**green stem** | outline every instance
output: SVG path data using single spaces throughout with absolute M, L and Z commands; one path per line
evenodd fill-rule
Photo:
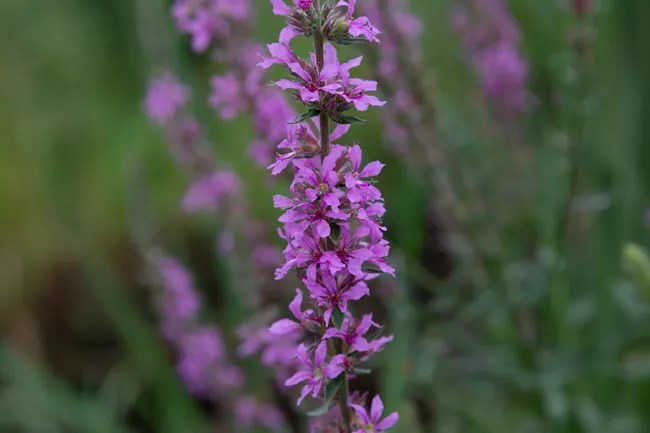
M 321 111 L 319 116 L 320 120 L 320 153 L 322 158 L 326 157 L 329 153 L 329 118 L 327 114 Z M 324 68 L 324 45 L 323 38 L 320 27 L 313 32 L 314 44 L 314 48 L 319 72 Z M 320 10 L 320 1 L 317 0 L 315 6 L 319 12 Z
M 347 374 L 343 371 L 343 379 L 338 391 L 338 395 L 339 407 L 345 433 L 351 433 L 351 418 L 348 404 L 349 396 L 349 387 Z M 323 159 L 329 154 L 330 141 L 329 136 L 329 116 L 324 112 L 320 112 L 320 154 Z M 315 55 L 319 72 L 324 68 L 324 43 L 320 25 L 313 33 Z M 339 344 L 334 346 L 336 353 L 342 353 L 342 345 Z M 315 5 L 317 11 L 320 11 L 320 0 L 316 0 Z

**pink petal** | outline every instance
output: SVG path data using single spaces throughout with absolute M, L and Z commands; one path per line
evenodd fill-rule
M 331 141 L 337 140 L 347 133 L 352 125 L 337 125 L 332 132 L 330 136 Z
M 300 330 L 301 326 L 297 323 L 289 319 L 281 319 L 272 324 L 269 330 L 270 333 L 276 335 L 284 335 L 294 333 Z
M 274 206 L 275 208 L 286 209 L 288 208 L 293 207 L 293 200 L 284 196 L 280 195 L 274 195 L 273 198 Z
M 300 395 L 297 401 L 297 405 L 299 406 L 313 388 L 314 387 L 310 385 L 306 385 L 302 390 Z
M 376 395 L 373 399 L 371 405 L 370 415 L 372 420 L 375 421 L 379 420 L 380 418 L 383 413 L 384 407 L 383 403 L 379 395 Z
M 323 365 L 327 354 L 327 348 L 326 343 L 325 341 L 321 341 L 321 342 L 317 347 L 314 353 L 314 362 L 315 366 L 319 367 Z
M 296 289 L 296 295 L 289 305 L 289 308 L 293 315 L 299 320 L 303 320 L 303 314 L 301 310 L 301 306 L 303 301 L 303 294 L 300 289 Z
M 291 10 L 290 7 L 281 0 L 270 0 L 273 7 L 273 12 L 275 15 L 284 16 L 289 16 Z
M 328 222 L 324 220 L 320 220 L 317 224 L 316 229 L 318 234 L 320 238 L 325 238 L 329 236 L 331 231 L 330 226 Z
M 376 425 L 376 429 L 377 428 L 381 430 L 386 430 L 393 427 L 398 421 L 399 419 L 399 415 L 397 412 L 393 412 Z
M 284 385 L 288 387 L 292 386 L 310 379 L 312 375 L 310 372 L 306 371 L 301 371 L 295 374 L 285 381 Z
M 360 172 L 360 177 L 363 178 L 371 177 L 379 175 L 385 165 L 378 161 L 374 161 L 370 163 L 362 170 L 361 174 Z
M 355 411 L 360 419 L 362 424 L 367 425 L 371 423 L 366 410 L 365 408 L 359 405 L 355 404 L 351 404 L 350 407 L 352 407 Z

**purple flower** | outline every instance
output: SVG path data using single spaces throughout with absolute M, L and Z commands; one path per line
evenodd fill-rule
M 289 152 L 277 155 L 275 162 L 267 168 L 272 169 L 272 174 L 276 175 L 282 172 L 294 159 L 315 156 L 320 148 L 319 141 L 307 123 L 301 123 L 297 124 L 287 124 L 287 138 L 282 141 L 277 147 L 283 150 L 289 150 Z M 337 140 L 347 133 L 351 125 L 337 125 L 332 132 L 330 136 L 331 141 Z
M 282 319 L 273 323 L 269 329 L 269 333 L 276 335 L 283 335 L 295 333 L 301 330 L 307 320 L 312 320 L 313 314 L 313 310 L 307 310 L 303 312 L 301 308 L 303 300 L 303 294 L 300 289 L 296 289 L 296 295 L 292 302 L 289 305 L 289 309 L 297 320 L 297 322 L 289 319 Z
M 192 37 L 192 48 L 197 52 L 204 52 L 216 37 L 228 37 L 234 23 L 245 21 L 250 13 L 250 6 L 248 1 L 215 0 L 177 0 L 172 7 L 172 13 L 179 29 Z
M 502 43 L 485 50 L 477 58 L 477 67 L 480 74 L 482 85 L 487 95 L 498 103 L 506 112 L 514 112 L 522 110 L 525 106 L 527 99 L 525 88 L 527 82 L 528 70 L 527 63 L 521 58 L 517 48 L 508 43 Z
M 206 378 L 212 376 L 211 370 L 223 359 L 225 350 L 221 337 L 216 329 L 208 327 L 200 328 L 188 334 L 180 341 L 179 354 L 179 361 L 177 367 L 178 372 L 188 388 L 193 394 L 207 396 L 212 390 L 211 385 Z
M 236 77 L 234 73 L 229 73 L 222 76 L 216 76 L 212 78 L 211 83 L 212 91 L 209 98 L 209 103 L 214 109 L 219 111 L 219 115 L 226 120 L 234 119 L 240 111 L 246 108 L 246 100 L 240 88 L 240 80 Z
M 298 61 L 298 58 L 292 50 L 290 46 L 291 40 L 295 37 L 295 33 L 291 27 L 285 27 L 280 34 L 279 41 L 280 42 L 268 44 L 267 47 L 271 57 L 267 58 L 260 55 L 263 60 L 257 65 L 263 69 L 267 69 L 272 66 L 278 64 L 285 65 L 285 66 Z
M 335 379 L 346 369 L 342 366 L 347 358 L 343 355 L 336 355 L 326 362 L 327 351 L 326 342 L 322 340 L 315 350 L 312 359 L 304 344 L 299 345 L 297 349 L 297 355 L 303 365 L 303 369 L 285 381 L 285 386 L 294 386 L 303 382 L 308 382 L 304 386 L 298 399 L 299 406 L 306 396 L 310 393 L 314 398 L 318 396 L 322 388 L 329 379 Z
M 183 199 L 182 206 L 186 212 L 191 213 L 202 211 L 218 209 L 219 205 L 224 198 L 238 195 L 240 191 L 240 180 L 234 172 L 227 170 L 219 171 L 200 179 L 193 184 Z
M 377 326 L 372 320 L 372 314 L 368 314 L 363 316 L 361 320 L 357 323 L 352 319 L 347 316 L 344 320 L 340 330 L 336 328 L 329 328 L 324 335 L 324 338 L 338 338 L 345 342 L 353 351 L 364 352 L 370 350 L 370 343 L 363 337 L 370 329 L 372 325 Z
M 145 108 L 147 113 L 151 120 L 159 124 L 165 124 L 171 120 L 181 108 L 185 106 L 189 99 L 189 89 L 183 85 L 170 73 L 166 73 L 150 82 L 145 101 Z
M 378 395 L 373 398 L 371 405 L 370 413 L 361 405 L 354 404 L 350 405 L 355 411 L 360 428 L 353 433 L 381 433 L 393 427 L 399 419 L 399 414 L 394 412 L 382 419 L 384 408 L 381 398 Z
M 528 67 L 519 50 L 520 31 L 504 0 L 472 0 L 467 7 L 461 6 L 456 8 L 452 17 L 452 24 L 457 33 L 462 36 L 465 50 L 480 80 L 484 93 L 493 104 L 500 114 L 510 116 L 522 111 L 529 105 L 530 98 L 527 91 Z
M 379 42 L 378 36 L 381 32 L 371 24 L 369 18 L 365 16 L 363 16 L 356 18 L 352 18 L 355 12 L 356 0 L 342 0 L 336 5 L 339 6 L 347 7 L 347 12 L 346 17 L 348 21 L 348 32 L 355 37 L 363 37 L 369 41 L 374 42 Z
M 315 281 L 303 280 L 310 292 L 311 297 L 317 301 L 318 305 L 324 308 L 323 315 L 325 324 L 329 324 L 332 315 L 335 308 L 344 313 L 348 311 L 347 306 L 348 301 L 353 300 L 358 300 L 370 294 L 365 281 L 359 279 L 351 278 L 340 279 L 328 273 L 323 273 L 320 279 L 320 283 Z
M 287 65 L 288 68 L 299 81 L 295 81 L 284 79 L 275 82 L 275 85 L 284 90 L 292 89 L 297 91 L 302 101 L 307 103 L 312 102 L 316 102 L 320 100 L 320 92 L 336 94 L 341 85 L 333 81 L 338 75 L 337 65 L 331 64 L 327 64 L 319 71 L 313 67 L 306 67 L 296 61 Z
M 238 426 L 242 429 L 250 429 L 256 426 L 260 426 L 268 428 L 275 431 L 281 431 L 285 426 L 284 416 L 280 410 L 275 407 L 258 401 L 251 397 L 244 397 L 237 400 L 235 406 L 235 416 Z

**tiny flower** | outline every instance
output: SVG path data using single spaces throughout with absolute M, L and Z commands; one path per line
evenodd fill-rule
M 276 175 L 280 173 L 296 158 L 309 157 L 314 157 L 320 148 L 319 141 L 307 123 L 300 123 L 298 124 L 289 124 L 287 127 L 287 138 L 282 141 L 277 148 L 283 150 L 287 149 L 291 151 L 282 154 L 278 154 L 274 163 L 267 167 L 272 170 L 272 174 Z M 350 125 L 337 125 L 331 133 L 330 138 L 332 141 L 337 140 L 344 135 L 350 129 Z
M 182 206 L 185 211 L 189 213 L 193 213 L 201 211 L 217 210 L 223 199 L 235 196 L 239 194 L 241 185 L 239 179 L 235 173 L 225 169 L 202 178 L 193 184 L 183 199 Z
M 302 312 L 301 307 L 303 300 L 303 294 L 300 289 L 296 289 L 296 295 L 293 301 L 289 305 L 289 309 L 297 320 L 297 322 L 289 319 L 281 319 L 272 324 L 269 330 L 270 333 L 276 335 L 284 335 L 298 332 L 306 321 L 311 319 L 314 311 L 310 309 Z
M 290 42 L 296 34 L 291 27 L 287 27 L 280 32 L 279 42 L 268 44 L 267 47 L 271 57 L 267 58 L 260 55 L 262 61 L 257 65 L 263 69 L 267 69 L 274 65 L 278 64 L 286 66 L 299 60 L 290 46 Z
M 308 382 L 304 386 L 298 399 L 298 405 L 300 405 L 306 396 L 311 393 L 312 397 L 316 398 L 327 381 L 338 377 L 345 369 L 342 365 L 346 359 L 344 355 L 336 355 L 326 362 L 327 351 L 326 342 L 322 340 L 314 352 L 313 361 L 304 344 L 300 344 L 297 349 L 297 355 L 303 365 L 303 369 L 285 381 L 285 386 L 294 386 L 302 382 Z
M 345 318 L 340 330 L 336 328 L 329 328 L 324 335 L 324 338 L 338 338 L 345 342 L 348 346 L 355 351 L 362 352 L 367 351 L 370 347 L 370 345 L 364 336 L 370 329 L 372 325 L 377 326 L 372 320 L 372 314 L 368 314 L 363 316 L 361 320 L 357 323 L 349 317 Z
M 356 18 L 352 18 L 355 12 L 356 0 L 342 0 L 336 5 L 339 6 L 347 7 L 347 13 L 346 15 L 348 28 L 348 32 L 355 37 L 363 37 L 369 41 L 374 42 L 379 42 L 378 36 L 381 32 L 371 24 L 368 17 L 364 16 Z
M 146 112 L 153 121 L 159 124 L 164 124 L 170 121 L 176 114 L 179 110 L 185 106 L 189 99 L 189 89 L 183 85 L 169 72 L 159 78 L 152 81 L 149 86 L 145 101 Z
M 349 151 L 349 157 L 352 164 L 352 168 L 351 172 L 345 175 L 346 186 L 348 189 L 346 196 L 351 202 L 356 203 L 363 201 L 375 201 L 381 199 L 381 194 L 378 189 L 367 181 L 363 181 L 363 179 L 374 177 L 380 174 L 385 165 L 378 161 L 374 161 L 370 163 L 359 172 L 361 161 L 361 147 L 355 144 Z
M 347 280 L 339 284 L 338 278 L 328 273 L 321 274 L 321 282 L 306 280 L 303 281 L 309 290 L 312 298 L 316 300 L 319 305 L 324 308 L 323 317 L 326 325 L 330 323 L 331 317 L 335 308 L 339 309 L 342 312 L 347 312 L 347 303 L 351 300 L 359 300 L 370 293 L 365 281 L 357 279 Z
M 310 67 L 308 68 L 299 62 L 294 62 L 287 65 L 288 68 L 299 81 L 297 82 L 292 80 L 282 79 L 274 83 L 283 90 L 296 90 L 303 102 L 307 103 L 320 101 L 320 92 L 335 94 L 341 85 L 332 81 L 337 77 L 338 73 L 336 65 L 330 64 L 326 64 L 319 72 L 316 68 Z
M 209 97 L 209 102 L 210 106 L 219 112 L 220 117 L 226 120 L 230 120 L 237 116 L 239 112 L 245 109 L 246 105 L 246 101 L 244 96 L 240 87 L 240 81 L 233 72 L 222 76 L 216 76 L 211 79 L 211 83 L 212 91 Z
M 371 405 L 370 413 L 361 405 L 354 404 L 350 405 L 355 411 L 360 428 L 353 433 L 382 433 L 391 428 L 396 424 L 399 419 L 399 414 L 394 412 L 382 419 L 381 419 L 384 409 L 383 403 L 380 397 L 378 395 L 373 398 Z

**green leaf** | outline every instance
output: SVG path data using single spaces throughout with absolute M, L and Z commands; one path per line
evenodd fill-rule
M 336 327 L 340 330 L 343 323 L 345 317 L 344 315 L 338 307 L 334 307 L 332 315 L 332 319 Z
M 344 374 L 342 374 L 337 377 L 329 382 L 326 386 L 325 391 L 325 400 L 322 406 L 315 410 L 308 413 L 308 416 L 313 417 L 320 416 L 326 414 L 329 410 L 331 403 L 339 389 L 343 381 Z
M 339 116 L 334 116 L 330 118 L 335 122 L 339 124 L 348 124 L 363 123 L 367 123 L 367 120 L 359 118 L 355 116 L 348 116 L 343 115 Z
M 622 259 L 624 268 L 627 273 L 634 281 L 638 285 L 644 289 L 650 287 L 650 259 L 647 252 L 641 247 L 635 244 L 629 243 L 624 246 L 623 250 Z
M 291 124 L 295 124 L 303 122 L 313 117 L 317 116 L 322 112 L 318 109 L 316 108 L 310 108 L 296 120 L 288 123 Z
M 340 239 L 340 228 L 339 224 L 334 223 L 330 223 L 330 239 L 336 243 L 338 243 Z

